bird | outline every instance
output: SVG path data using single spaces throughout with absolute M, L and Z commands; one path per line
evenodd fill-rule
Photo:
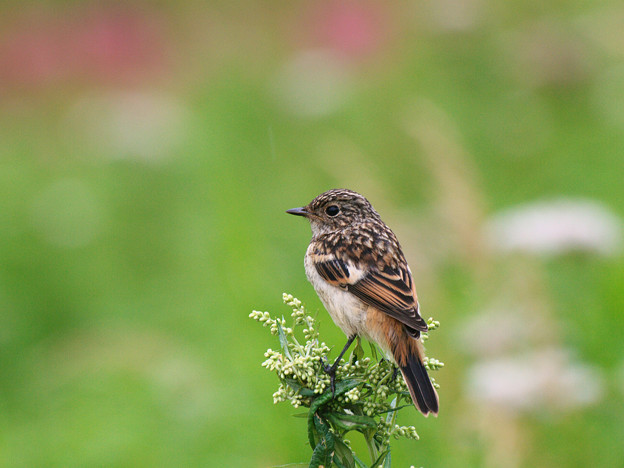
M 354 191 L 346 189 L 333 189 L 320 194 L 305 206 L 286 210 L 288 214 L 305 217 L 310 222 L 312 237 L 304 258 L 306 276 L 335 323 L 349 338 L 344 348 L 332 366 L 325 365 L 324 369 L 331 377 L 332 388 L 338 363 L 357 336 L 377 344 L 390 360 L 398 366 L 407 385 L 414 405 L 424 416 L 439 414 L 439 398 L 427 372 L 421 334 L 428 330 L 427 323 L 422 317 L 411 271 L 396 236 L 365 197 Z

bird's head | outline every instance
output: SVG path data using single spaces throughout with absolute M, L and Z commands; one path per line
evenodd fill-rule
M 286 213 L 305 217 L 310 221 L 313 234 L 316 235 L 337 230 L 372 219 L 379 219 L 379 216 L 367 199 L 361 195 L 353 191 L 346 189 L 333 189 L 319 195 L 311 201 L 308 205 L 301 207 L 287 210 Z

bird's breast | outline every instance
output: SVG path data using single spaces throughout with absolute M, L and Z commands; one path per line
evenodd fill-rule
M 335 323 L 347 336 L 360 335 L 367 335 L 366 330 L 366 319 L 368 306 L 351 293 L 337 286 L 331 284 L 321 277 L 316 268 L 309 253 L 305 256 L 305 268 L 307 276 L 325 307 Z

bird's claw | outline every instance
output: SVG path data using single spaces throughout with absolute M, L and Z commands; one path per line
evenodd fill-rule
M 328 361 L 325 357 L 322 357 L 321 361 L 323 370 L 326 373 L 331 375 L 333 367 L 333 366 L 330 365 Z
M 330 365 L 328 361 L 323 358 L 322 363 L 322 367 L 325 373 L 329 375 L 330 379 L 330 386 L 332 393 L 332 398 L 336 397 L 335 396 L 335 390 L 336 368 L 336 364 L 332 365 Z
M 397 366 L 393 366 L 393 373 L 390 382 L 394 382 L 396 379 L 398 375 L 399 368 Z

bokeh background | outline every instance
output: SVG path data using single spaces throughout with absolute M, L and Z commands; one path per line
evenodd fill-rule
M 428 352 L 447 364 L 439 373 L 441 412 L 437 420 L 404 410 L 400 423 L 416 425 L 422 440 L 395 442 L 393 466 L 534 467 L 624 466 L 624 258 L 622 249 L 624 204 L 624 7 L 620 0 L 517 1 L 455 0 L 388 2 L 319 0 L 292 2 L 95 2 L 87 1 L 5 2 L 0 9 L 0 465 L 9 467 L 168 466 L 275 466 L 309 461 L 305 424 L 287 404 L 272 405 L 277 379 L 260 366 L 265 348 L 277 346 L 276 339 L 247 316 L 253 308 L 288 315 L 281 293 L 291 292 L 319 315 L 324 340 L 339 350 L 344 342 L 305 278 L 302 261 L 310 235 L 307 222 L 283 214 L 329 188 L 348 187 L 367 196 L 401 240 L 414 274 L 424 314 L 443 323 L 428 342 Z

